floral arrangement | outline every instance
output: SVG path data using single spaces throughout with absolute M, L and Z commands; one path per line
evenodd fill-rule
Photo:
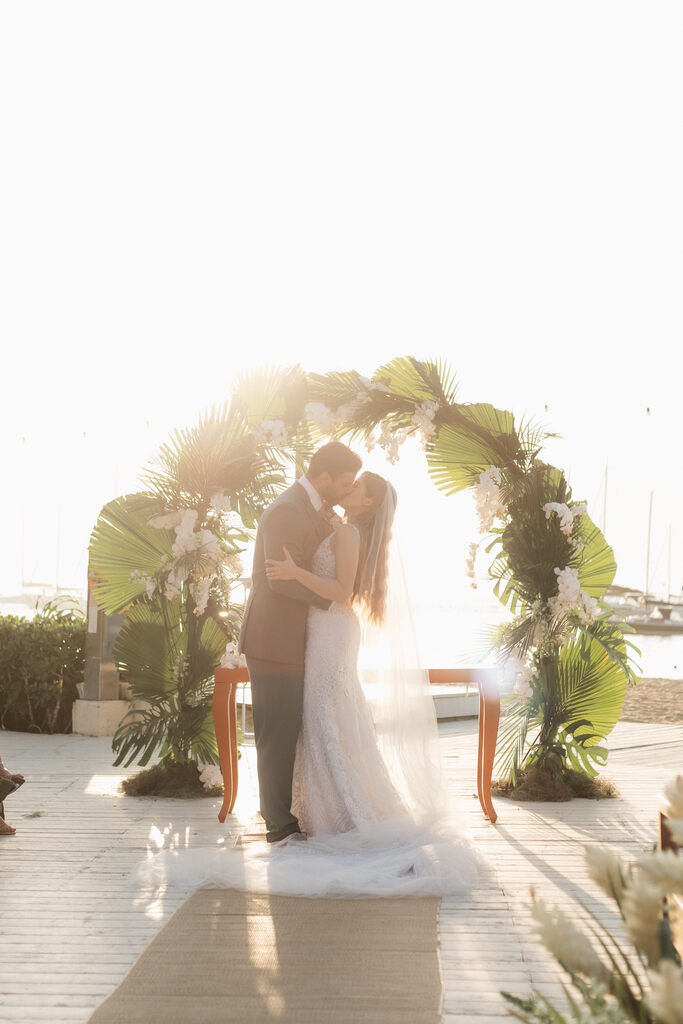
M 320 438 L 362 439 L 368 449 L 381 448 L 393 464 L 409 436 L 418 440 L 426 454 L 429 471 L 436 485 L 448 494 L 471 489 L 480 525 L 480 540 L 469 545 L 465 571 L 476 587 L 476 562 L 482 550 L 493 558 L 488 570 L 497 596 L 514 614 L 513 621 L 492 632 L 491 645 L 498 653 L 502 674 L 513 695 L 500 734 L 498 764 L 501 775 L 514 785 L 520 772 L 536 767 L 558 785 L 573 772 L 593 778 L 608 756 L 603 742 L 619 718 L 627 684 L 635 680 L 624 623 L 617 623 L 603 596 L 617 569 L 612 550 L 588 514 L 586 502 L 574 501 L 563 471 L 544 462 L 540 455 L 547 433 L 527 422 L 516 423 L 513 414 L 484 403 L 459 403 L 454 375 L 446 364 L 401 357 L 379 368 L 371 379 L 351 370 L 310 376 L 299 429 Z
M 163 762 L 199 766 L 209 787 L 220 783 L 213 768 L 218 760 L 212 717 L 213 674 L 217 665 L 240 660 L 234 648 L 243 609 L 234 594 L 244 572 L 240 557 L 262 510 L 284 484 L 279 447 L 289 434 L 283 418 L 256 414 L 236 400 L 202 417 L 195 427 L 176 432 L 141 474 L 146 489 L 110 502 L 102 511 L 91 538 L 90 566 L 96 580 L 97 604 L 109 613 L 125 612 L 126 617 L 113 651 L 118 667 L 130 687 L 133 702 L 112 740 L 117 764 L 146 763 L 157 753 Z
M 531 1024 L 548 1024 L 568 1021 L 651 1024 L 683 1024 L 683 972 L 680 943 L 683 939 L 683 860 L 672 850 L 644 854 L 631 863 L 606 847 L 585 847 L 585 857 L 590 877 L 615 904 L 633 949 L 625 950 L 596 916 L 591 914 L 586 935 L 562 910 L 548 907 L 542 899 L 534 902 L 532 913 L 536 935 L 569 975 L 573 986 L 578 992 L 577 999 L 564 987 L 570 1014 L 560 1013 L 546 998 L 535 992 L 527 1000 L 503 993 L 513 1010 L 512 1015 Z M 683 776 L 679 775 L 665 790 L 667 826 L 675 844 L 683 845 Z

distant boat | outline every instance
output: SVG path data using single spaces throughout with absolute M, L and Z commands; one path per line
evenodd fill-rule
M 605 598 L 615 611 L 615 620 L 624 620 L 640 634 L 649 634 L 670 635 L 683 633 L 683 618 L 679 617 L 683 610 L 683 599 L 673 598 L 659 599 L 635 588 L 612 585 L 606 591 Z

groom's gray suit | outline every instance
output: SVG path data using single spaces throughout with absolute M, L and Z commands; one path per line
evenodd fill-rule
M 251 592 L 242 623 L 239 648 L 245 654 L 250 674 L 261 813 L 265 820 L 269 839 L 274 839 L 298 830 L 298 823 L 291 811 L 293 770 L 296 747 L 302 716 L 306 627 L 308 606 L 312 604 L 327 609 L 332 602 L 321 598 L 296 581 L 269 580 L 266 575 L 265 559 L 283 560 L 285 545 L 296 563 L 309 570 L 313 553 L 332 529 L 315 509 L 303 486 L 296 483 L 272 503 L 262 515 L 256 537 Z

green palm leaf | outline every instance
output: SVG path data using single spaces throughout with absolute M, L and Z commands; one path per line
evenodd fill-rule
M 454 373 L 444 360 L 432 361 L 423 361 L 411 356 L 397 358 L 379 368 L 374 376 L 387 386 L 392 395 L 408 400 L 413 404 L 418 404 L 424 401 L 436 401 L 442 406 L 450 405 L 456 401 L 457 387 Z
M 239 376 L 234 393 L 234 402 L 249 430 L 256 429 L 263 420 L 282 420 L 290 427 L 297 426 L 305 404 L 308 399 L 308 388 L 306 376 L 301 368 L 297 365 L 285 368 L 278 367 L 262 368 L 248 371 Z
M 336 409 L 355 400 L 358 394 L 365 389 L 361 376 L 356 370 L 348 371 L 331 371 L 325 374 L 310 373 L 308 377 L 309 401 L 322 403 L 332 409 Z
M 211 716 L 211 701 L 213 689 L 213 674 L 225 649 L 226 635 L 214 619 L 204 619 L 190 651 L 188 646 L 194 633 L 177 613 L 177 607 L 162 600 L 162 604 L 140 603 L 130 610 L 115 643 L 113 654 L 120 672 L 130 687 L 133 700 L 145 702 L 142 707 L 135 707 L 124 717 L 113 739 L 113 749 L 118 755 L 116 764 L 130 764 L 137 758 L 139 764 L 146 764 L 153 754 L 183 751 L 187 757 L 216 763 L 217 754 Z M 183 662 L 189 660 L 188 672 L 183 675 Z
M 220 490 L 250 506 L 257 515 L 276 494 L 284 479 L 276 463 L 266 457 L 257 447 L 236 404 L 227 404 L 210 410 L 193 427 L 174 431 L 168 441 L 162 445 L 141 476 L 142 482 L 159 495 L 172 507 L 186 506 L 191 507 L 208 503 L 211 495 Z
M 574 537 L 584 546 L 569 564 L 577 568 L 581 588 L 592 597 L 599 599 L 614 580 L 617 568 L 613 550 L 608 544 L 603 534 L 588 515 L 582 515 L 575 520 Z
M 513 414 L 485 403 L 453 406 L 445 413 L 437 433 L 428 447 L 427 455 L 429 472 L 436 485 L 449 495 L 477 484 L 481 473 L 493 466 L 508 466 L 516 460 L 520 451 L 519 441 L 515 432 Z
M 103 508 L 91 536 L 88 562 L 97 579 L 97 603 L 108 614 L 121 613 L 145 592 L 145 584 L 130 579 L 134 572 L 152 577 L 159 569 L 164 559 L 172 557 L 172 536 L 170 531 L 155 529 L 148 525 L 148 520 L 163 509 L 160 499 L 140 492 L 115 499 Z
M 582 726 L 581 731 L 586 735 L 585 746 L 597 745 L 612 731 L 621 714 L 628 678 L 622 667 L 612 658 L 597 641 L 591 640 L 586 651 L 585 639 L 573 639 L 561 649 L 557 663 L 557 688 L 553 694 L 549 714 L 556 729 L 565 729 L 578 738 L 575 730 L 577 723 L 588 722 L 589 726 Z
M 141 602 L 129 610 L 114 645 L 113 654 L 118 669 L 129 686 L 134 699 L 161 702 L 171 700 L 177 689 L 173 671 L 179 659 L 186 654 L 187 631 L 182 629 L 177 605 L 174 609 L 165 599 L 151 603 Z

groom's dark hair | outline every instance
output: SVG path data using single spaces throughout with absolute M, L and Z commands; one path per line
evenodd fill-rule
M 342 442 L 334 441 L 325 445 L 316 451 L 311 458 L 307 472 L 309 477 L 317 477 L 328 471 L 332 479 L 336 479 L 343 474 L 347 472 L 357 473 L 362 466 L 362 459 Z

